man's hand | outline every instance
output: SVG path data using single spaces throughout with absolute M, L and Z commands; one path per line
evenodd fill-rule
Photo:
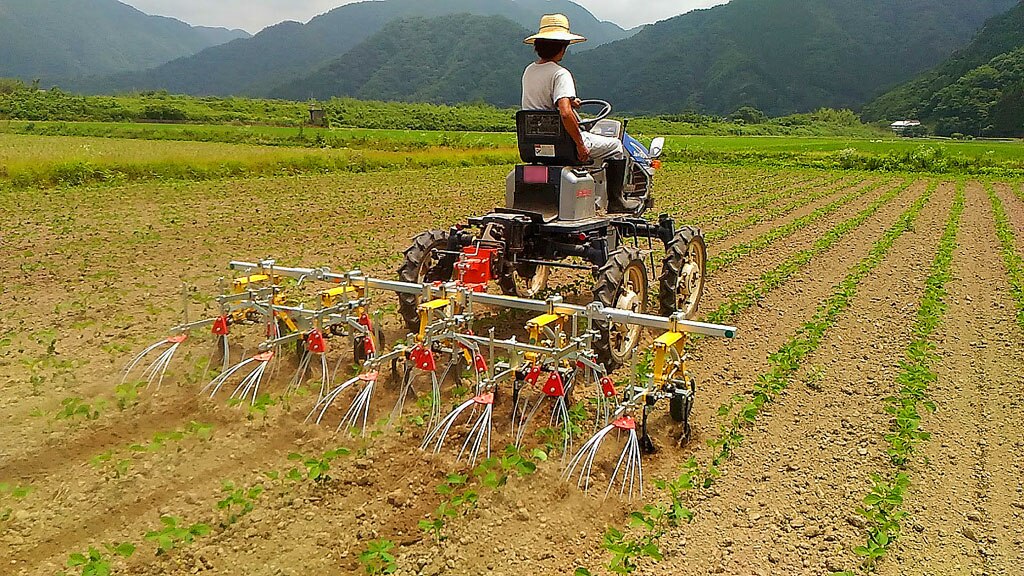
M 580 100 L 576 98 L 565 97 L 558 100 L 557 104 L 563 124 L 570 136 L 576 144 L 578 158 L 582 162 L 587 162 L 590 157 L 589 151 L 586 147 L 580 130 L 578 117 L 573 109 Z
M 571 104 L 574 109 L 578 109 L 582 106 L 582 102 L 579 98 L 576 98 L 572 99 Z
M 590 160 L 590 155 L 589 151 L 585 145 L 581 143 L 577 143 L 576 147 L 578 159 L 582 162 L 586 162 Z

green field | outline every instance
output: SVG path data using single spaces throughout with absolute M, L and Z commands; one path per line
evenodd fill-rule
M 946 156 L 960 156 L 972 158 L 989 158 L 997 162 L 1024 162 L 1024 140 L 980 140 L 964 141 L 940 139 L 880 138 L 867 139 L 861 138 L 762 136 L 709 136 L 696 135 L 692 136 L 667 136 L 667 143 L 670 150 L 691 149 L 746 153 L 827 154 L 847 150 L 876 155 L 895 153 L 911 153 L 923 146 L 941 150 Z

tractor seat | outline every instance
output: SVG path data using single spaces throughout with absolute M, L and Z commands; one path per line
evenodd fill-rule
M 581 166 L 585 164 L 578 159 L 575 143 L 562 124 L 561 116 L 558 111 L 534 110 L 522 110 L 516 113 L 517 138 L 521 160 L 526 163 L 550 166 Z

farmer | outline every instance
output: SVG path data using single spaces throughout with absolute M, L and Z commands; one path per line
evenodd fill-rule
M 524 43 L 533 45 L 539 59 L 527 67 L 522 77 L 522 110 L 558 110 L 565 128 L 576 144 L 578 158 L 583 162 L 592 160 L 596 163 L 605 162 L 608 181 L 609 210 L 624 209 L 631 212 L 633 202 L 621 198 L 625 175 L 625 150 L 620 140 L 581 130 L 575 109 L 581 105 L 571 73 L 558 63 L 564 58 L 568 45 L 586 41 L 585 37 L 571 33 L 568 18 L 561 14 L 546 14 L 541 19 L 538 33 L 525 39 Z

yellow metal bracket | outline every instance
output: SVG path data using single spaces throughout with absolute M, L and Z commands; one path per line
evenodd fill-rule
M 654 372 L 653 377 L 655 385 L 663 385 L 671 375 L 675 368 L 682 368 L 681 363 L 686 343 L 686 334 L 679 332 L 666 332 L 657 338 L 653 345 L 654 356 L 653 361 Z
M 419 305 L 418 309 L 420 324 L 417 341 L 421 342 L 425 341 L 427 328 L 430 322 L 432 314 L 440 310 L 446 309 L 450 307 L 454 307 L 454 303 L 453 299 L 442 298 L 432 300 Z

